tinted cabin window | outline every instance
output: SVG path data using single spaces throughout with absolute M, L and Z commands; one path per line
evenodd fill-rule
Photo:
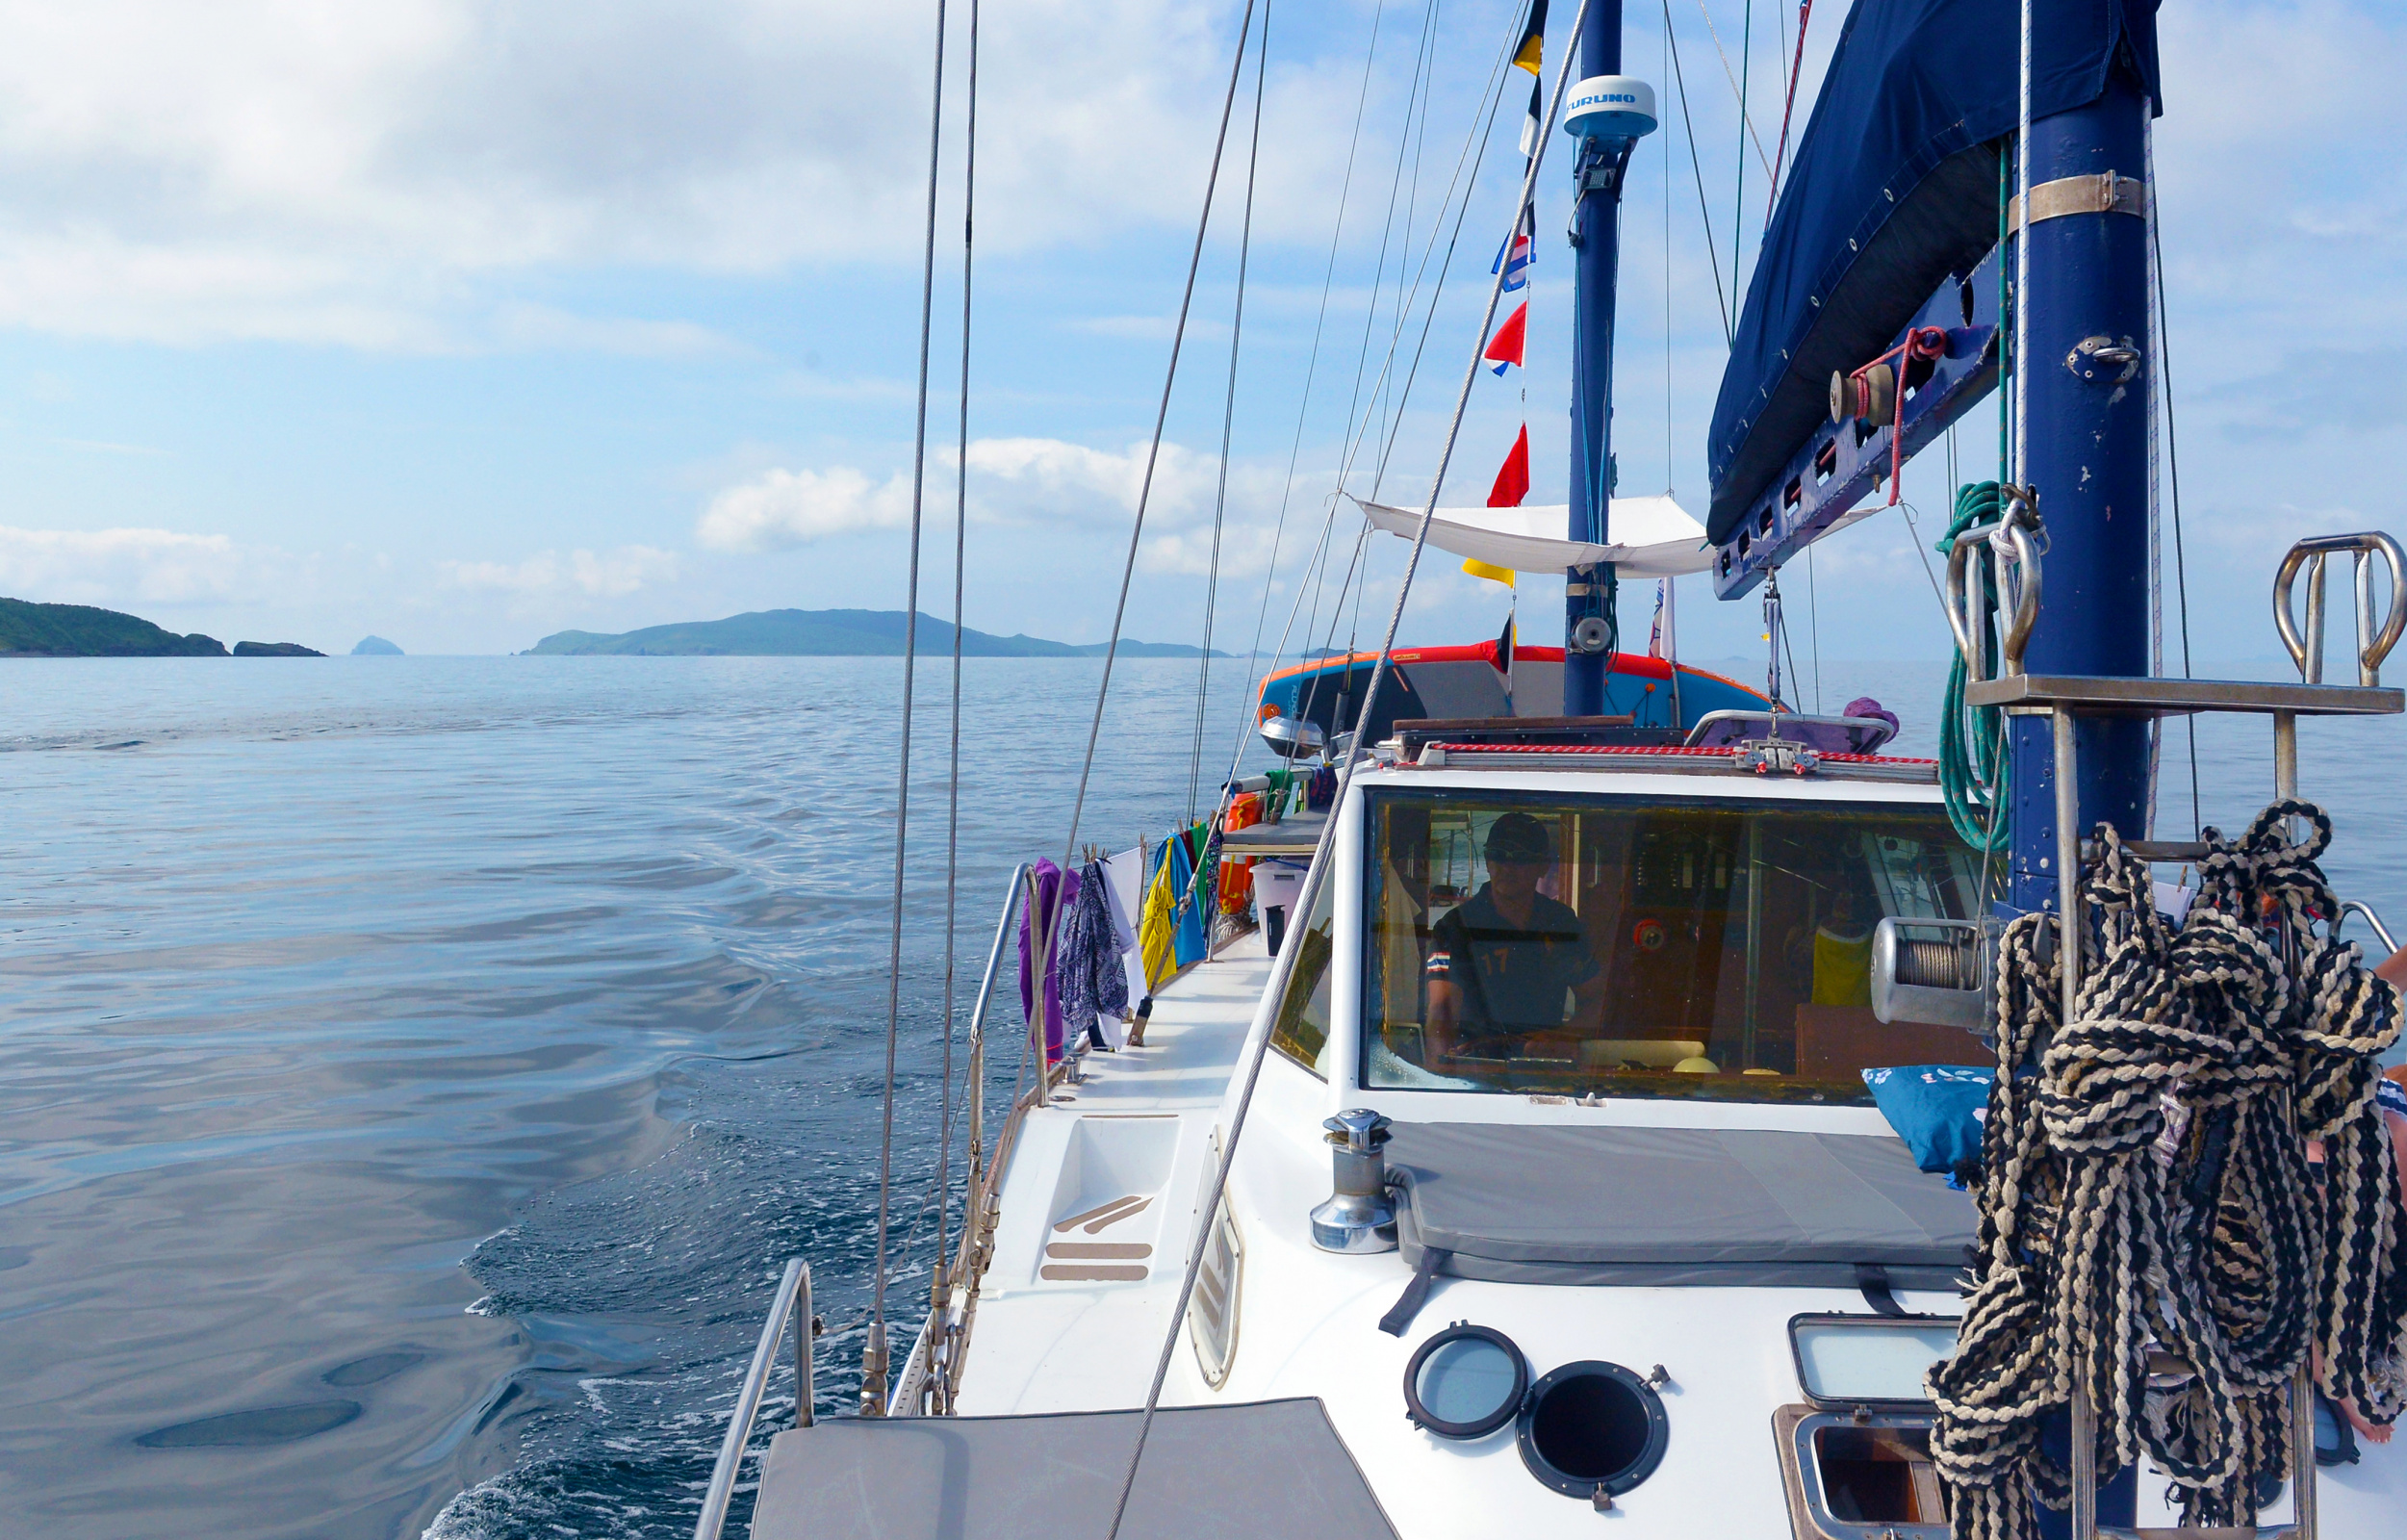
M 1281 1002 L 1271 1040 L 1277 1050 L 1325 1079 L 1329 1034 L 1333 950 L 1333 901 L 1336 885 L 1324 883 L 1304 931 L 1290 942 L 1297 948 L 1296 962 Z
M 1366 1084 L 1383 1086 L 1794 1101 L 1869 1102 L 1859 1070 L 1882 1065 L 1981 1062 L 1984 1048 L 1954 1027 L 1876 1021 L 1868 995 L 1873 927 L 1882 916 L 1967 917 L 1977 865 L 1935 807 L 1676 802 L 1441 794 L 1382 796 L 1372 803 L 1365 914 Z

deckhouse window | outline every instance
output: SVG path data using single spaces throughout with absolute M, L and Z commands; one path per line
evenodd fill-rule
M 1298 954 L 1273 1027 L 1271 1043 L 1287 1056 L 1326 1080 L 1329 1036 L 1334 928 L 1332 920 L 1336 884 L 1323 884 L 1302 934 L 1293 939 Z
M 1978 865 L 1936 807 L 1527 796 L 1470 791 L 1379 795 L 1370 802 L 1365 948 L 1365 1084 L 1383 1087 L 1866 1104 L 1863 1067 L 1978 1061 L 1982 1044 L 1956 1027 L 1877 1021 L 1869 992 L 1873 927 L 1882 916 L 1969 917 Z

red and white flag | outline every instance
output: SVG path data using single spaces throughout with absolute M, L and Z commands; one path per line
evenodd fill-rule
M 1482 357 L 1494 364 L 1494 372 L 1500 377 L 1508 366 L 1524 367 L 1525 337 L 1528 306 L 1525 300 L 1498 328 Z

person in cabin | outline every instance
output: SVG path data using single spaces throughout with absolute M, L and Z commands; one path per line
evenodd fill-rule
M 1483 843 L 1489 881 L 1433 926 L 1424 970 L 1427 988 L 1426 1040 L 1433 1065 L 1461 1056 L 1505 1059 L 1535 1034 L 1594 1036 L 1601 1020 L 1604 979 L 1574 909 L 1538 891 L 1553 863 L 1547 828 L 1536 816 L 1513 811 L 1496 819 Z

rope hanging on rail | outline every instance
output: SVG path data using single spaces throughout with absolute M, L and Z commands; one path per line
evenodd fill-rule
M 2010 829 L 1998 812 L 2004 802 L 2009 771 L 2002 713 L 1996 707 L 1968 712 L 1963 700 L 1970 665 L 1960 649 L 1952 663 L 1940 718 L 1940 779 L 1947 813 L 1957 833 L 1977 854 L 2002 854 L 2010 844 Z M 1953 520 L 1935 547 L 1944 555 L 1951 552 L 1956 538 L 1968 529 L 1998 522 L 2005 512 L 2000 483 L 1987 481 L 1963 485 L 1958 492 Z M 1997 595 L 1987 561 L 1973 562 L 1967 576 L 1980 585 L 1973 624 L 1986 634 L 1996 618 Z
M 1959 1540 L 2028 1540 L 2036 1534 L 2034 1498 L 2059 1508 L 2070 1502 L 2069 1472 L 2040 1452 L 2041 1419 L 2068 1403 L 2077 1375 L 2096 1410 L 2099 1482 L 2145 1454 L 2172 1477 L 2187 1525 L 2252 1525 L 2264 1490 L 2285 1474 L 2287 1384 L 2312 1352 L 2322 1390 L 2387 1424 L 2407 1400 L 2407 1266 L 2396 1176 L 2374 1100 L 2375 1056 L 2399 1036 L 2400 995 L 2327 930 L 2339 908 L 2317 864 L 2332 828 L 2319 808 L 2288 800 L 2266 809 L 2236 843 L 2209 829 L 2198 897 L 2178 933 L 2157 911 L 2147 867 L 2103 824 L 2081 884 L 2084 954 L 2102 960 L 2083 985 L 2076 1021 L 2060 1028 L 2056 916 L 2030 912 L 2009 923 L 2000 943 L 1995 1028 L 2000 1066 L 1985 1122 L 1978 1257 L 1956 1353 L 1930 1375 L 1939 1417 L 1932 1441 Z M 2303 844 L 2285 837 L 2292 816 L 2314 826 Z M 2312 1138 L 2325 1152 L 2319 1174 L 2307 1158 Z

